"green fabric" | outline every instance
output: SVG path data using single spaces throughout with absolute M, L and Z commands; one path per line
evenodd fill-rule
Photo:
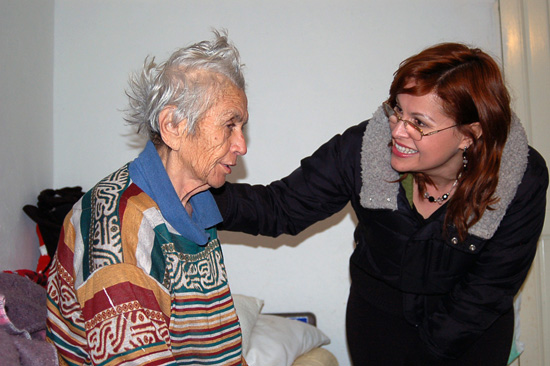
M 512 346 L 508 361 L 508 365 L 512 364 L 522 353 L 525 347 L 524 343 L 519 340 L 520 332 L 520 314 L 521 298 L 522 294 L 520 291 L 517 295 L 514 301 L 514 310 L 515 316 L 514 333 Z
M 410 207 L 413 207 L 413 178 L 412 174 L 407 174 L 406 178 L 400 182 L 405 190 L 406 196 L 408 201 L 410 205 Z
M 507 364 L 509 365 L 513 363 L 520 355 L 522 352 L 518 350 L 518 348 L 515 341 L 512 343 L 512 347 L 508 362 Z

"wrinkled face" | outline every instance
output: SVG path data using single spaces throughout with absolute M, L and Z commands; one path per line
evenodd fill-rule
M 461 167 L 462 163 L 462 149 L 467 146 L 466 137 L 455 128 L 448 129 L 429 136 L 425 136 L 417 141 L 411 138 L 403 122 L 395 124 L 390 124 L 392 131 L 392 147 L 391 164 L 394 169 L 400 172 L 421 172 L 431 177 L 446 177 L 456 175 Z M 398 94 L 396 100 L 398 109 L 404 118 L 414 123 L 427 133 L 431 131 L 439 130 L 454 125 L 455 121 L 443 114 L 439 98 L 433 93 L 420 96 L 405 94 Z
M 221 187 L 225 182 L 227 175 L 231 173 L 232 167 L 236 165 L 238 156 L 246 154 L 247 150 L 243 129 L 248 120 L 247 99 L 243 91 L 231 83 L 227 83 L 215 105 L 209 109 L 204 118 L 198 122 L 195 134 L 186 136 L 184 146 L 181 152 L 181 158 L 185 163 L 185 169 L 188 175 L 187 179 L 194 180 L 197 186 Z

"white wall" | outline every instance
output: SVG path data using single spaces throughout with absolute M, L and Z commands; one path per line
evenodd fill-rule
M 148 53 L 162 60 L 176 48 L 210 37 L 210 27 L 227 28 L 231 38 L 240 49 L 247 76 L 250 117 L 248 128 L 249 152 L 231 180 L 267 183 L 288 173 L 296 167 L 300 160 L 329 138 L 349 126 L 370 117 L 375 108 L 386 98 L 392 75 L 401 60 L 429 45 L 443 41 L 461 41 L 478 45 L 496 56 L 501 55 L 497 2 L 490 0 L 400 0 L 374 1 L 282 0 L 263 2 L 250 0 L 206 1 L 109 1 L 57 0 L 55 37 L 54 168 L 54 183 L 56 187 L 80 185 L 88 189 L 98 180 L 137 155 L 140 149 L 129 128 L 125 127 L 119 110 L 125 107 L 124 93 L 128 72 L 139 68 Z M 349 364 L 345 342 L 344 317 L 349 282 L 348 259 L 353 249 L 353 216 L 348 210 L 316 225 L 297 237 L 263 238 L 231 233 L 221 233 L 226 260 L 232 291 L 264 298 L 266 312 L 310 310 L 317 314 L 319 327 L 333 340 L 329 348 L 344 366 Z
M 0 0 L 0 126 L 0 270 L 30 269 L 35 271 L 38 257 L 38 240 L 35 231 L 35 223 L 23 213 L 22 208 L 25 204 L 36 204 L 36 198 L 41 190 L 52 187 L 53 181 L 53 35 L 54 21 L 54 0 Z

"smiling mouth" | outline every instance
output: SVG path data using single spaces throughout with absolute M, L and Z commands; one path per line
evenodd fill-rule
M 413 154 L 418 152 L 419 151 L 397 144 L 399 143 L 394 142 L 394 146 L 397 151 L 403 154 Z

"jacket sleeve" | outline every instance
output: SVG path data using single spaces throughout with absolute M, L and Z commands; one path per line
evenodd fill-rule
M 220 228 L 225 230 L 240 231 L 255 235 L 277 236 L 284 233 L 295 235 L 314 223 L 324 219 L 341 210 L 349 201 L 355 190 L 357 179 L 360 179 L 360 172 L 355 172 L 359 165 L 361 143 L 366 124 L 364 122 L 347 130 L 341 135 L 337 135 L 319 148 L 315 153 L 301 161 L 300 167 L 286 177 L 266 186 L 260 185 L 236 184 L 227 183 L 219 190 L 212 191 L 224 220 Z
M 463 278 L 453 289 L 449 295 L 444 297 L 434 312 L 428 315 L 419 327 L 421 337 L 431 351 L 443 357 L 457 357 L 466 349 L 503 314 L 512 307 L 514 297 L 523 283 L 536 253 L 537 243 L 543 227 L 545 214 L 546 194 L 548 183 L 548 173 L 545 162 L 537 152 L 531 148 L 528 167 L 516 194 L 493 237 L 487 241 L 476 262 Z

